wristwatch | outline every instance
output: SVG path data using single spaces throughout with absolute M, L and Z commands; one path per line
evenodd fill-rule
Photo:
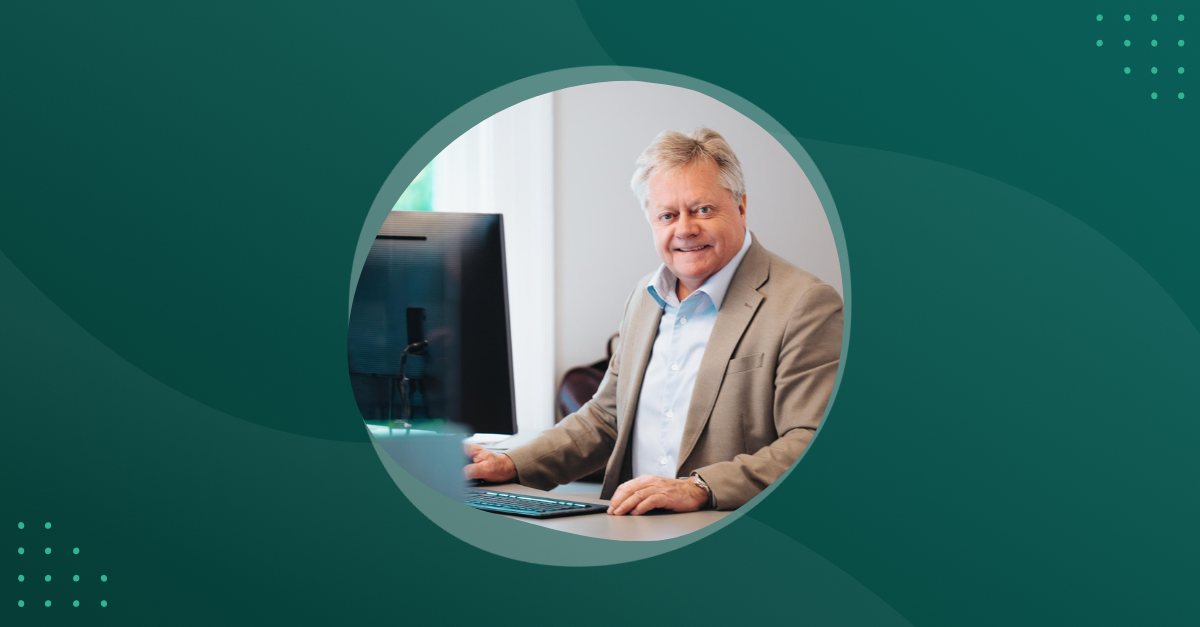
M 708 494 L 708 500 L 704 509 L 716 509 L 716 504 L 715 497 L 712 490 L 704 480 L 694 471 L 689 477 L 679 477 L 679 479 L 691 479 L 695 485 L 704 489 Z

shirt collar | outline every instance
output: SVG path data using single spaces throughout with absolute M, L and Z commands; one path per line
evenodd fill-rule
M 737 254 L 725 266 L 708 278 L 705 282 L 696 292 L 706 294 L 714 305 L 714 309 L 719 310 L 733 277 L 751 244 L 751 233 L 746 229 L 743 245 Z M 678 308 L 679 302 L 676 296 L 676 288 L 677 278 L 668 268 L 663 263 L 651 278 L 646 289 L 662 309 L 668 304 Z

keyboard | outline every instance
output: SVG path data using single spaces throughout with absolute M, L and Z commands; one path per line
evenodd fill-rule
M 602 513 L 607 511 L 608 505 L 577 502 L 480 489 L 467 489 L 464 503 L 475 508 L 498 513 L 544 518 L 583 514 Z

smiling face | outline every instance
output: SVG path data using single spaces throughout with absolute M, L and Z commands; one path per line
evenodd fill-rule
M 665 265 L 678 277 L 677 296 L 682 300 L 728 263 L 739 252 L 746 236 L 746 195 L 735 201 L 727 190 L 721 186 L 718 176 L 719 170 L 715 164 L 702 162 L 657 174 L 648 185 L 647 210 L 657 252 Z

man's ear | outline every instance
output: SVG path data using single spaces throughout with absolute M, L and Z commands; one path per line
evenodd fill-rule
M 738 206 L 739 211 L 744 223 L 745 221 L 748 195 L 744 193 Z

